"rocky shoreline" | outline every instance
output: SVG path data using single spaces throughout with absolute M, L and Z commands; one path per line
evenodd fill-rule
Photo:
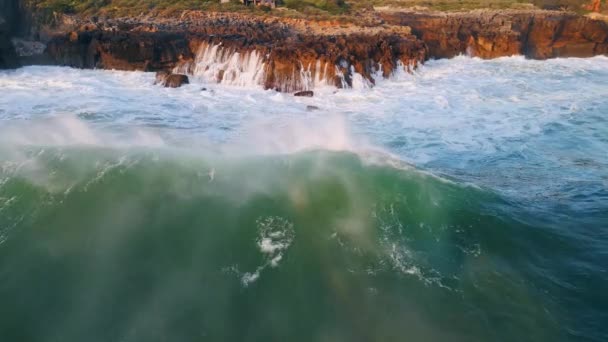
M 320 83 L 350 88 L 358 76 L 371 87 L 379 76 L 388 77 L 399 68 L 411 70 L 430 58 L 448 58 L 463 54 L 484 58 L 519 55 L 537 59 L 560 57 L 586 57 L 608 54 L 608 26 L 606 22 L 563 11 L 519 10 L 497 11 L 479 11 L 450 13 L 403 11 L 374 11 L 362 17 L 359 23 L 254 16 L 242 14 L 186 11 L 178 17 L 162 18 L 109 18 L 62 16 L 56 18 L 54 25 L 42 27 L 32 35 L 45 43 L 44 53 L 27 53 L 22 46 L 19 50 L 25 64 L 44 63 L 82 68 L 155 71 L 177 71 L 181 73 L 205 75 L 207 79 L 231 84 L 256 85 L 284 92 L 308 91 Z M 17 67 L 14 50 L 0 27 L 0 69 Z
M 589 57 L 608 54 L 608 23 L 573 13 L 560 11 L 503 10 L 499 11 L 478 10 L 470 12 L 454 13 L 380 12 L 381 17 L 388 23 L 395 25 L 408 25 L 417 37 L 423 40 L 429 49 L 429 55 L 434 58 L 450 58 L 460 54 L 464 54 L 487 59 L 515 55 L 521 55 L 534 59 L 544 59 L 562 57 Z
M 179 69 L 186 73 L 195 73 L 197 56 L 210 46 L 215 47 L 215 55 L 208 62 L 226 66 L 211 77 L 219 82 L 232 81 L 240 75 L 231 75 L 230 71 L 241 72 L 229 64 L 240 64 L 253 63 L 252 58 L 263 68 L 263 75 L 255 80 L 264 88 L 287 92 L 293 92 L 310 88 L 316 80 L 340 87 L 351 87 L 355 73 L 361 76 L 372 85 L 378 72 L 388 78 L 398 67 L 413 68 L 428 58 L 425 44 L 410 33 L 409 28 L 400 26 L 370 30 L 344 26 L 329 22 L 310 22 L 309 25 L 325 27 L 334 34 L 310 33 L 298 27 L 301 22 L 293 24 L 288 21 L 273 20 L 239 15 L 191 13 L 176 20 L 138 21 L 131 18 L 102 21 L 81 21 L 61 24 L 63 33 L 51 35 L 46 52 L 54 64 L 85 68 L 156 71 Z

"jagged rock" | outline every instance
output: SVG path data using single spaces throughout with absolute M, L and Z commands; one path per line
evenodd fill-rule
M 92 30 L 88 29 L 84 31 L 72 32 L 57 36 L 50 40 L 47 46 L 47 53 L 54 59 L 57 64 L 81 68 L 98 68 L 124 70 L 141 70 L 145 71 L 170 70 L 180 59 L 193 57 L 185 33 L 158 32 L 152 33 L 146 32 L 112 31 Z
M 189 80 L 188 76 L 181 74 L 173 74 L 167 71 L 160 71 L 156 73 L 154 85 L 161 85 L 165 87 L 175 88 L 180 87 L 185 84 L 189 84 Z
M 294 96 L 303 97 L 312 97 L 314 96 L 314 92 L 312 91 L 301 91 L 294 93 Z
M 608 50 L 608 23 L 564 11 L 545 11 L 515 10 L 493 11 L 487 10 L 459 13 L 382 12 L 382 16 L 387 23 L 411 26 L 413 33 L 425 42 L 429 49 L 429 56 L 436 58 L 449 58 L 461 54 L 466 54 L 483 58 L 493 58 L 514 55 L 524 55 L 529 58 L 540 59 L 559 57 L 588 57 L 600 54 L 606 54 Z
M 188 76 L 180 74 L 168 74 L 164 79 L 161 84 L 165 87 L 173 88 L 177 88 L 180 87 L 185 84 L 189 84 L 189 80 Z
M 158 71 L 155 76 L 155 80 L 154 85 L 158 85 L 159 84 L 164 85 L 168 77 L 171 73 L 167 71 Z
M 313 77 L 333 82 L 339 87 L 351 85 L 353 72 L 359 73 L 370 83 L 374 82 L 373 74 L 382 66 L 385 77 L 391 75 L 401 63 L 409 68 L 413 68 L 426 59 L 426 46 L 404 29 L 396 33 L 389 30 L 378 30 L 373 33 L 358 33 L 333 35 L 301 33 L 278 19 L 267 21 L 251 16 L 228 16 L 224 18 L 211 16 L 189 21 L 192 25 L 183 25 L 181 21 L 138 22 L 134 20 L 98 20 L 94 26 L 80 22 L 72 23 L 69 29 L 51 39 L 47 46 L 47 51 L 57 64 L 83 68 L 100 68 L 126 70 L 144 70 L 149 71 L 170 70 L 193 62 L 196 54 L 202 46 L 211 44 L 220 45 L 226 54 L 238 54 L 242 57 L 253 50 L 264 59 L 263 77 L 259 79 L 260 86 L 284 92 L 294 92 L 306 89 L 308 81 L 302 77 L 301 68 L 310 69 Z M 221 69 L 214 75 L 216 82 L 222 82 L 234 76 Z M 335 65 L 341 61 L 345 61 L 343 68 L 339 69 L 340 75 L 336 73 Z M 183 67 L 183 73 L 191 73 L 193 68 Z
M 522 54 L 530 58 L 583 57 L 608 53 L 608 23 L 563 11 L 505 10 L 446 13 L 420 12 L 380 12 L 377 25 L 370 27 L 352 26 L 340 31 L 341 23 L 288 18 L 266 18 L 247 15 L 190 11 L 178 18 L 155 18 L 97 19 L 95 23 L 67 18 L 72 23 L 48 42 L 47 51 L 56 64 L 85 68 L 158 71 L 179 68 L 183 74 L 194 72 L 196 53 L 203 47 L 219 46 L 224 56 L 238 56 L 244 65 L 252 61 L 242 59 L 255 52 L 262 60 L 264 67 L 256 81 L 265 88 L 292 93 L 307 89 L 313 79 L 321 79 L 340 88 L 352 86 L 354 73 L 358 73 L 370 84 L 374 83 L 373 75 L 381 68 L 384 77 L 390 77 L 400 66 L 411 70 L 430 57 L 443 58 L 464 54 L 485 58 Z M 235 72 L 221 67 L 212 75 L 217 82 L 233 81 Z

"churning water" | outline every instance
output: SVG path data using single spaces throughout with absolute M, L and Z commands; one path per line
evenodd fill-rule
M 370 88 L 363 82 L 355 82 L 355 89 L 316 88 L 314 98 L 299 98 L 263 89 L 234 77 L 220 86 L 203 77 L 177 90 L 152 86 L 154 74 L 45 67 L 30 67 L 0 73 L 0 334 L 3 340 L 72 341 L 310 341 L 577 340 L 606 341 L 608 335 L 608 57 L 532 61 L 516 57 L 486 61 L 461 57 L 451 60 L 431 61 L 412 75 L 403 73 Z

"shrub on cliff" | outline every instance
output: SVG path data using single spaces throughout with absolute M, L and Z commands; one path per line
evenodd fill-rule
M 531 0 L 537 6 L 544 9 L 560 10 L 561 9 L 566 10 L 579 11 L 583 9 L 583 5 L 584 5 L 589 1 L 579 0 Z
M 75 2 L 71 0 L 46 0 L 38 3 L 37 8 L 43 11 L 63 13 L 75 13 Z
M 343 0 L 283 0 L 282 3 L 288 8 L 296 10 L 304 13 L 316 10 L 314 9 L 328 12 L 332 14 L 339 14 L 347 12 L 349 7 L 347 3 Z

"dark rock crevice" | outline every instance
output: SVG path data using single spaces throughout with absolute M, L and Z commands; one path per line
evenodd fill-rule
M 8 24 L 2 16 L 0 16 L 0 69 L 11 69 L 20 66 L 16 52 L 11 40 L 11 32 L 8 26 Z
M 20 1 L 12 0 L 0 0 L 0 69 L 6 69 L 15 68 L 20 65 L 16 51 L 11 41 L 11 38 L 20 31 L 21 15 Z

